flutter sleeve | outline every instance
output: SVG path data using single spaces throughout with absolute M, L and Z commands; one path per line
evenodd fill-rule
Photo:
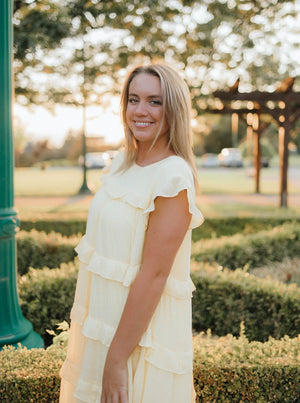
M 196 205 L 196 194 L 194 180 L 191 168 L 186 161 L 179 157 L 172 159 L 162 167 L 162 169 L 156 172 L 152 193 L 149 202 L 149 204 L 145 211 L 147 214 L 155 210 L 155 204 L 154 202 L 157 197 L 174 197 L 184 190 L 186 190 L 189 204 L 189 211 L 192 217 L 189 229 L 195 228 L 203 224 L 204 218 L 201 212 Z

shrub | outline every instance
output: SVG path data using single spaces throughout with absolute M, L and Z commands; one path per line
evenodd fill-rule
M 224 237 L 217 239 L 196 242 L 192 248 L 192 258 L 198 261 L 203 261 L 216 262 L 220 265 L 229 268 L 233 270 L 238 267 L 243 267 L 247 265 L 255 267 L 275 261 L 280 261 L 285 257 L 293 257 L 300 256 L 300 223 L 293 223 L 291 224 L 285 224 L 267 231 L 262 231 L 256 234 L 243 235 L 239 234 L 229 237 Z
M 46 347 L 52 342 L 52 336 L 45 330 L 54 330 L 57 324 L 65 320 L 69 320 L 70 312 L 73 303 L 78 267 L 78 259 L 75 263 L 63 264 L 57 269 L 53 269 L 45 268 L 41 270 L 30 269 L 29 273 L 19 278 L 19 290 L 20 306 L 25 317 L 32 323 L 35 330 L 43 337 Z
M 37 402 L 41 403 L 58 402 L 60 383 L 59 370 L 65 358 L 65 350 L 61 348 L 57 348 L 49 350 L 37 349 L 28 350 L 25 348 L 20 348 L 16 349 L 11 346 L 7 346 L 0 353 L 0 397 L 1 402 L 6 403 L 16 402 L 20 403 Z
M 209 267 L 204 267 L 194 262 L 193 266 L 192 278 L 196 287 L 193 297 L 193 327 L 198 331 L 210 329 L 217 335 L 221 336 L 231 333 L 235 336 L 239 334 L 239 328 L 241 320 L 245 322 L 247 336 L 249 340 L 265 341 L 271 336 L 278 339 L 286 335 L 294 337 L 300 333 L 300 289 L 293 284 L 289 285 L 274 281 L 270 278 L 260 279 L 240 269 L 231 272 L 227 270 L 220 270 Z
M 219 339 L 201 335 L 194 337 L 194 383 L 199 402 L 268 402 L 272 403 L 283 402 L 295 402 L 299 400 L 300 392 L 300 371 L 299 362 L 300 338 L 291 339 L 285 336 L 282 340 L 271 339 L 265 343 L 253 342 L 249 343 L 242 332 L 241 336 L 237 339 L 230 335 L 226 337 Z M 5 347 L 0 353 L 0 390 L 1 402 L 7 403 L 14 402 L 22 403 L 33 402 L 58 402 L 60 382 L 59 370 L 65 357 L 65 349 L 58 346 L 52 346 L 48 350 L 36 349 L 31 350 L 9 347 Z
M 248 234 L 254 234 L 263 230 L 269 230 L 276 226 L 286 223 L 296 222 L 300 223 L 300 218 L 296 219 L 265 217 L 229 217 L 225 218 L 207 218 L 201 226 L 194 229 L 192 235 L 193 242 L 196 242 L 201 239 L 216 238 L 223 236 L 231 236 L 240 233 L 245 235 Z
M 238 270 L 231 272 L 226 269 L 222 271 L 194 262 L 192 266 L 193 271 L 192 277 L 196 287 L 193 298 L 193 326 L 197 331 L 211 329 L 214 333 L 221 336 L 230 333 L 238 335 L 241 320 L 246 322 L 246 333 L 249 340 L 266 341 L 270 335 L 277 339 L 286 334 L 293 337 L 300 333 L 300 289 L 293 285 L 287 285 L 271 279 L 260 279 L 242 270 Z M 28 274 L 19 278 L 19 289 L 20 303 L 24 316 L 32 322 L 35 329 L 43 338 L 47 347 L 52 340 L 52 336 L 47 333 L 45 329 L 54 330 L 57 323 L 68 320 L 73 301 L 78 267 L 78 259 L 74 263 L 64 264 L 58 269 L 31 270 Z
M 293 258 L 285 258 L 279 262 L 274 262 L 268 265 L 261 266 L 256 268 L 251 268 L 251 273 L 257 277 L 264 278 L 268 276 L 276 280 L 281 281 L 285 283 L 295 283 L 300 288 L 300 257 L 295 257 Z
M 216 340 L 210 337 L 204 337 L 200 335 L 194 338 L 194 383 L 199 402 L 268 402 L 272 403 L 283 402 L 295 402 L 299 400 L 300 394 L 300 369 L 299 365 L 300 337 L 291 339 L 286 336 L 281 340 L 270 339 L 267 343 L 253 342 L 249 343 L 243 334 L 237 340 L 232 335 Z
M 70 238 L 64 237 L 61 234 L 53 232 L 49 234 L 33 230 L 30 232 L 21 231 L 17 236 L 17 261 L 18 273 L 22 275 L 27 273 L 29 267 L 40 268 L 47 266 L 47 267 L 52 268 L 58 267 L 62 263 L 72 261 L 76 255 L 74 248 L 79 241 L 78 237 L 74 236 Z
M 21 220 L 21 230 L 29 232 L 34 229 L 37 231 L 43 231 L 48 234 L 54 231 L 59 233 L 64 236 L 70 237 L 71 236 L 85 233 L 86 225 L 86 220 L 61 220 L 63 221 L 57 220 L 35 220 L 31 221 Z
M 252 217 L 229 217 L 225 218 L 207 218 L 202 226 L 194 229 L 192 233 L 193 242 L 195 242 L 201 239 L 214 238 L 225 236 L 230 236 L 239 233 L 247 234 L 254 233 L 281 225 L 286 222 L 291 222 L 292 219 L 285 218 L 261 217 L 256 218 Z M 38 231 L 43 231 L 48 234 L 54 231 L 59 232 L 61 235 L 69 237 L 73 235 L 84 234 L 86 226 L 86 220 L 37 220 L 31 221 L 21 220 L 21 230 L 26 231 L 30 231 L 34 229 Z M 300 217 L 298 220 L 294 218 L 293 221 L 296 221 L 300 222 Z

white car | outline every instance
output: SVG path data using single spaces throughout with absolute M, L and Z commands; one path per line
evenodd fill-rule
M 90 152 L 86 154 L 86 167 L 89 169 L 102 169 L 109 165 L 111 161 L 109 154 L 104 152 L 105 153 L 99 152 Z M 81 156 L 79 160 L 79 164 L 83 166 L 83 157 Z
M 220 165 L 226 167 L 242 167 L 243 163 L 241 151 L 237 148 L 223 148 L 218 156 L 219 162 L 220 160 Z

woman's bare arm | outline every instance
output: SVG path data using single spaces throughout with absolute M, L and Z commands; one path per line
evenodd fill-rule
M 150 214 L 147 232 L 146 232 L 142 264 L 141 269 L 131 287 L 120 322 L 108 352 L 103 379 L 103 389 L 101 403 L 119 401 L 127 403 L 127 374 L 126 370 L 128 358 L 140 340 L 148 325 L 161 297 L 176 254 L 188 229 L 191 218 L 186 191 L 184 190 L 174 197 L 170 198 L 158 197 L 155 201 L 155 210 Z

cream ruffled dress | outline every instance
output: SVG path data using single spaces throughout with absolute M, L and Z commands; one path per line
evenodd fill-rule
M 112 163 L 110 172 L 102 177 L 103 185 L 92 201 L 89 212 L 86 232 L 76 249 L 80 261 L 80 265 L 74 303 L 71 313 L 71 325 L 67 358 L 61 370 L 62 379 L 60 401 L 64 403 L 77 402 L 100 403 L 102 375 L 107 352 L 119 322 L 130 288 L 141 266 L 143 246 L 149 215 L 155 208 L 154 201 L 157 196 L 173 197 L 186 188 L 192 218 L 189 229 L 178 251 L 162 296 L 146 332 L 128 360 L 128 393 L 129 403 L 189 403 L 195 401 L 193 382 L 193 361 L 191 311 L 191 299 L 194 286 L 190 278 L 191 229 L 200 225 L 204 218 L 195 205 L 195 193 L 192 172 L 187 162 L 179 156 L 172 156 L 142 168 L 135 164 L 123 173 L 116 172 L 124 157 L 121 152 Z

